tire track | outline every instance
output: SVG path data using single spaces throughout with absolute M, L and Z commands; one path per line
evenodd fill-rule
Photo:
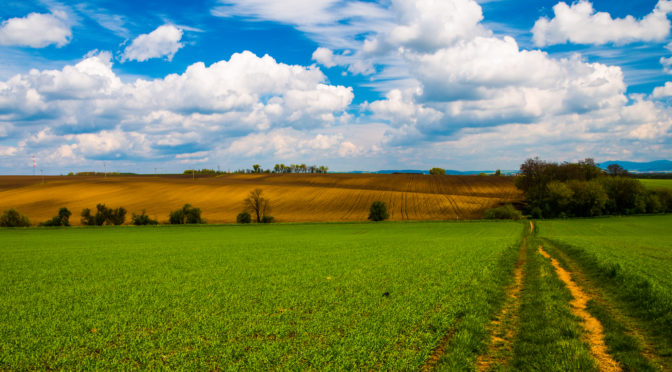
M 574 298 L 571 302 L 573 313 L 583 320 L 582 325 L 587 334 L 587 341 L 589 345 L 591 353 L 597 362 L 598 366 L 601 371 L 622 371 L 621 367 L 607 352 L 607 347 L 604 340 L 604 334 L 602 324 L 587 311 L 586 306 L 587 302 L 591 299 L 571 278 L 571 273 L 561 267 L 556 259 L 552 257 L 539 245 L 538 249 L 542 255 L 550 260 L 560 280 L 564 282 Z
M 512 349 L 512 346 L 518 325 L 519 310 L 521 302 L 523 283 L 523 270 L 526 263 L 527 237 L 524 237 L 519 256 L 514 269 L 514 283 L 507 288 L 507 299 L 499 315 L 490 323 L 490 341 L 486 353 L 479 356 L 476 365 L 478 371 L 487 371 L 495 364 L 506 363 L 507 359 L 503 354 Z

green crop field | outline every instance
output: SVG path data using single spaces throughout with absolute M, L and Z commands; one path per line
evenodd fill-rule
M 538 223 L 538 235 L 542 243 L 574 270 L 581 271 L 587 275 L 582 285 L 591 287 L 594 293 L 603 293 L 594 301 L 589 302 L 589 310 L 603 324 L 610 353 L 628 370 L 668 370 L 672 364 L 672 250 L 672 215 L 618 217 L 589 219 L 542 221 Z
M 672 179 L 639 179 L 639 180 L 643 185 L 649 189 L 672 189 Z
M 655 286 L 672 294 L 672 215 L 656 216 L 616 217 L 591 219 L 557 220 L 541 221 L 537 223 L 539 236 L 582 249 L 596 256 L 599 261 L 606 265 L 619 265 L 624 270 L 650 280 Z
M 524 224 L 511 222 L 420 223 L 307 224 L 287 225 L 3 229 L 0 235 L 0 370 L 93 369 L 115 368 L 228 369 L 348 369 L 417 370 L 430 361 L 445 369 L 470 369 L 488 341 L 485 326 L 504 298 L 504 289 L 520 249 Z M 450 347 L 446 349 L 446 335 L 451 335 Z

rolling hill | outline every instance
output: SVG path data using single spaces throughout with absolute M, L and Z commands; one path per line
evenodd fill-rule
M 243 208 L 242 201 L 251 190 L 260 187 L 271 201 L 272 210 L 270 214 L 279 222 L 363 221 L 367 220 L 369 207 L 373 201 L 380 200 L 387 204 L 391 220 L 419 220 L 470 219 L 479 218 L 485 209 L 504 203 L 520 202 L 522 198 L 511 177 L 479 176 L 435 176 L 412 174 L 261 174 L 257 175 L 228 175 L 193 179 L 189 176 L 123 176 L 115 177 L 89 176 L 60 176 L 46 177 L 44 185 L 40 176 L 0 176 L 0 210 L 14 208 L 25 214 L 35 223 L 47 220 L 56 215 L 58 208 L 65 206 L 73 212 L 71 223 L 78 226 L 82 208 L 95 209 L 96 204 L 102 203 L 110 207 L 125 207 L 130 214 L 145 209 L 149 215 L 163 223 L 167 220 L 169 212 L 189 203 L 202 209 L 204 218 L 210 223 L 232 223 Z

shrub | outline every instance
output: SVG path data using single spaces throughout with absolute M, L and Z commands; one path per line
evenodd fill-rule
M 20 213 L 14 209 L 5 210 L 0 217 L 0 227 L 25 227 L 30 226 L 30 222 L 28 218 Z
M 73 214 L 65 207 L 59 208 L 58 216 L 53 217 L 51 220 L 43 222 L 38 225 L 42 226 L 70 226 L 69 217 Z
M 252 223 L 251 222 L 251 214 L 246 211 L 242 211 L 242 212 L 238 214 L 236 219 L 237 223 L 246 224 Z
M 268 215 L 264 215 L 262 218 L 261 222 L 264 223 L 270 223 L 274 222 L 274 217 Z
M 108 208 L 103 204 L 96 205 L 97 211 L 95 215 L 91 215 L 91 210 L 88 208 L 83 209 L 81 213 L 81 223 L 84 225 L 95 226 L 99 226 L 106 224 L 120 225 L 124 223 L 127 211 L 122 207 L 114 209 Z
M 511 204 L 501 206 L 497 207 L 486 210 L 483 217 L 485 219 L 506 219 L 517 220 L 522 218 L 522 213 L 514 208 Z
M 445 169 L 436 167 L 431 169 L 430 168 L 429 173 L 431 175 L 445 175 L 446 173 Z
M 182 208 L 175 211 L 171 211 L 169 215 L 169 220 L 170 224 L 202 224 L 206 222 L 201 218 L 201 209 L 192 207 L 190 204 L 185 204 Z
M 370 213 L 368 219 L 374 221 L 382 221 L 389 218 L 389 215 L 387 211 L 386 204 L 381 201 L 376 201 L 372 203 L 370 209 Z
M 159 221 L 150 218 L 147 214 L 146 216 L 146 210 L 143 209 L 141 214 L 137 216 L 134 212 L 132 215 L 131 221 L 133 225 L 138 225 L 136 226 L 145 225 L 157 225 Z

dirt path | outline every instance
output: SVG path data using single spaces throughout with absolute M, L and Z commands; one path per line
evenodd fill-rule
M 600 322 L 589 313 L 586 309 L 587 302 L 591 299 L 571 278 L 571 273 L 567 271 L 559 265 L 558 261 L 550 256 L 540 244 L 539 252 L 545 257 L 550 259 L 555 269 L 558 276 L 565 284 L 574 298 L 571 302 L 572 308 L 572 312 L 583 320 L 583 326 L 587 333 L 587 340 L 590 347 L 591 353 L 596 360 L 601 371 L 622 371 L 619 365 L 607 352 L 607 348 L 604 339 L 603 327 Z
M 487 352 L 479 356 L 477 361 L 476 366 L 479 371 L 485 371 L 490 369 L 493 365 L 507 362 L 507 352 L 511 351 L 516 328 L 518 328 L 519 311 L 521 300 L 521 294 L 523 286 L 523 271 L 526 261 L 527 237 L 524 237 L 518 260 L 514 270 L 514 283 L 506 289 L 507 299 L 499 315 L 490 323 L 489 332 L 491 336 Z

